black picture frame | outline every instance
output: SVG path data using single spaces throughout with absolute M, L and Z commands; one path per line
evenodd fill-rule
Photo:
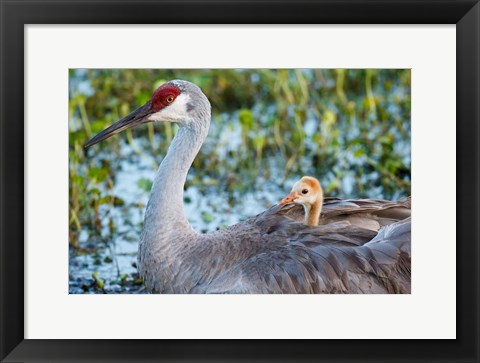
M 1 257 L 0 332 L 0 357 L 4 362 L 114 361 L 118 362 L 151 361 L 263 361 L 394 362 L 476 362 L 480 361 L 479 344 L 479 200 L 480 48 L 480 5 L 478 0 L 402 1 L 375 0 L 305 1 L 216 1 L 210 0 L 188 1 L 133 1 L 108 0 L 92 1 L 34 1 L 1 0 L 1 73 L 0 136 L 1 140 L 0 177 L 0 253 Z M 457 252 L 457 339 L 451 340 L 151 340 L 25 340 L 24 335 L 24 179 L 29 176 L 24 173 L 24 85 L 24 24 L 67 24 L 77 24 L 189 24 L 239 23 L 252 24 L 349 24 L 456 24 L 457 96 L 456 144 L 457 160 L 457 217 L 456 222 Z M 439 197 L 454 198 L 453 194 Z

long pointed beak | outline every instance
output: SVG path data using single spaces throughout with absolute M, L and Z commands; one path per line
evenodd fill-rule
M 145 104 L 121 119 L 117 121 L 107 128 L 96 135 L 85 144 L 84 147 L 86 149 L 95 144 L 108 138 L 113 135 L 130 128 L 137 126 L 137 125 L 149 122 L 148 116 L 155 112 L 153 111 L 150 101 Z
M 293 203 L 299 197 L 294 193 L 296 192 L 291 192 L 291 193 L 281 200 L 281 201 L 277 204 L 282 205 L 290 203 Z

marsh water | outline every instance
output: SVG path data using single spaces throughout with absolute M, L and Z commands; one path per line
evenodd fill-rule
M 136 268 L 136 254 L 145 209 L 154 175 L 176 131 L 176 126 L 161 124 L 149 124 L 113 137 L 86 151 L 81 147 L 89 138 L 119 118 L 147 101 L 155 88 L 168 79 L 185 79 L 199 84 L 212 103 L 212 121 L 208 137 L 188 175 L 184 197 L 185 209 L 191 224 L 198 232 L 208 232 L 230 225 L 259 213 L 274 204 L 287 194 L 294 182 L 304 175 L 316 176 L 321 182 L 326 195 L 347 198 L 366 198 L 399 199 L 410 194 L 410 70 L 89 70 L 70 70 L 70 145 L 69 292 L 74 294 L 89 293 L 145 293 Z

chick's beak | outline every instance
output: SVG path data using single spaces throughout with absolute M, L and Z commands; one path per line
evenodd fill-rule
M 148 118 L 154 111 L 149 100 L 146 104 L 145 104 L 121 119 L 117 121 L 107 128 L 96 135 L 85 144 L 84 147 L 86 149 L 93 145 L 114 135 L 129 128 L 131 128 L 141 124 L 149 122 Z
M 298 197 L 295 192 L 292 191 L 291 193 L 281 200 L 281 201 L 277 204 L 282 205 L 290 203 L 293 203 Z

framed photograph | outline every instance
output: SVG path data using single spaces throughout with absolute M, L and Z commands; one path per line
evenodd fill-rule
M 411 294 L 410 254 L 411 228 L 410 151 L 411 69 L 295 69 L 71 69 L 69 77 L 70 90 L 69 123 L 69 245 L 69 293 L 74 294 L 96 293 L 251 294 L 305 294 L 314 293 L 375 294 Z M 101 95 L 109 95 L 110 84 L 123 84 L 125 79 L 138 80 L 125 86 L 140 90 L 135 99 L 145 99 L 143 105 L 109 125 L 109 113 L 115 119 L 116 108 Z M 127 142 L 118 148 L 107 146 L 122 129 L 127 133 Z M 127 90 L 117 98 L 126 107 L 131 93 Z M 150 154 L 165 154 L 160 163 Z M 382 236 L 388 225 L 392 237 Z M 337 269 L 320 268 L 326 262 Z M 172 267 L 156 269 L 157 264 Z
M 6 362 L 27 361 L 446 361 L 470 362 L 479 360 L 478 310 L 479 260 L 478 199 L 480 51 L 480 6 L 478 1 L 391 2 L 347 1 L 338 4 L 324 1 L 254 3 L 93 1 L 2 2 L 1 133 L 1 360 Z

